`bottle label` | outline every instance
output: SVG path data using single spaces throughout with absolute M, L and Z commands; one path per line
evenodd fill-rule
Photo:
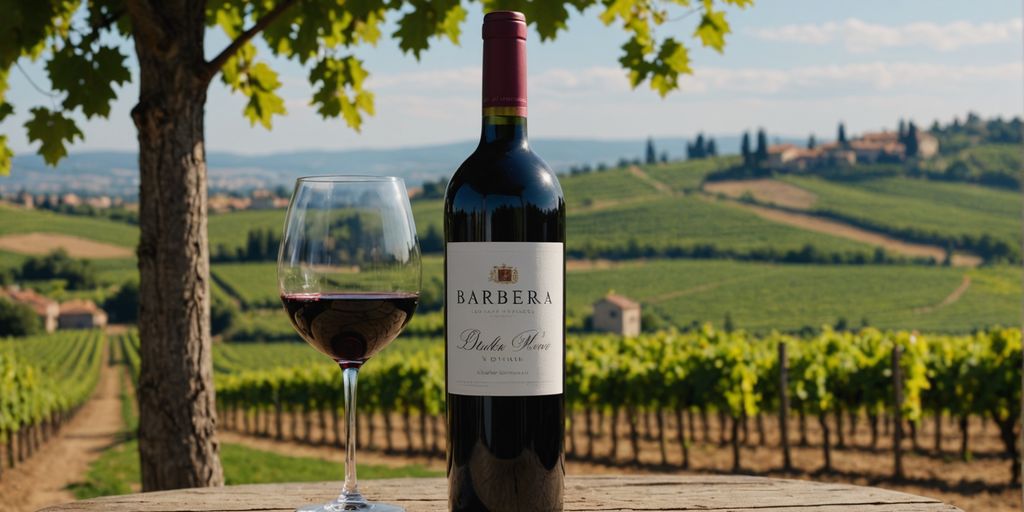
M 510 242 L 451 242 L 446 245 L 446 266 L 447 391 L 454 394 L 478 396 L 537 396 L 563 393 L 564 319 L 564 245 L 560 243 Z

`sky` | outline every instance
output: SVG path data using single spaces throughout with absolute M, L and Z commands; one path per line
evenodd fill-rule
M 568 31 L 545 43 L 531 30 L 529 46 L 530 137 L 615 139 L 653 137 L 690 137 L 699 132 L 728 135 L 763 126 L 773 136 L 816 136 L 821 140 L 834 138 L 837 121 L 844 120 L 850 133 L 894 127 L 901 117 L 929 125 L 935 118 L 947 121 L 970 110 L 986 116 L 1019 116 L 1024 108 L 1024 50 L 1021 2 L 1006 0 L 860 0 L 853 2 L 810 0 L 759 0 L 748 10 L 729 9 L 728 20 L 732 27 L 723 55 L 702 47 L 691 35 L 697 19 L 693 16 L 661 26 L 657 35 L 672 35 L 690 42 L 693 75 L 681 77 L 681 88 L 663 99 L 644 84 L 632 90 L 617 61 L 627 34 L 618 26 L 603 26 L 595 8 L 571 17 Z M 367 86 L 376 95 L 376 114 L 365 121 L 361 134 L 353 131 L 340 119 L 322 120 L 309 105 L 308 69 L 260 52 L 281 75 L 288 116 L 275 118 L 272 131 L 252 125 L 241 115 L 245 100 L 217 81 L 211 86 L 206 112 L 206 150 L 251 154 L 314 149 L 334 150 L 417 146 L 468 140 L 478 137 L 481 53 L 479 4 L 471 3 L 459 46 L 438 38 L 419 61 L 401 52 L 393 40 L 384 37 L 378 46 L 354 49 L 371 73 Z M 9 98 L 18 112 L 0 125 L 16 154 L 34 150 L 22 128 L 29 107 L 50 104 L 50 99 L 31 86 L 30 80 L 45 89 L 49 86 L 41 64 L 25 60 L 11 72 Z M 80 123 L 86 138 L 70 150 L 135 150 L 136 140 L 129 113 L 137 94 L 136 82 L 121 88 L 109 118 Z M 207 38 L 207 55 L 215 55 L 228 41 L 220 33 L 211 31 Z M 136 80 L 138 71 L 130 45 L 124 45 Z M 392 18 L 383 33 L 395 31 Z

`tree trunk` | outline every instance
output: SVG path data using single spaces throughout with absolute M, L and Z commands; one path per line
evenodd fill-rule
M 709 420 L 706 408 L 702 407 L 700 409 L 700 414 L 702 421 L 702 425 L 703 443 L 710 443 L 710 429 Z
M 909 425 L 910 434 L 912 442 L 912 450 L 919 453 L 920 449 L 918 438 L 918 434 L 917 421 L 915 420 L 908 421 Z
M 879 435 L 878 420 L 878 415 L 873 413 L 869 414 L 869 419 L 871 439 L 871 448 L 873 449 L 877 448 L 877 444 Z
M 683 409 L 677 407 L 675 411 L 676 415 L 677 429 L 677 440 L 680 445 L 682 461 L 681 462 L 682 469 L 689 469 L 689 460 L 688 445 L 685 434 L 684 425 L 684 414 Z M 692 427 L 692 414 L 689 418 L 689 425 L 686 426 Z
M 758 444 L 761 446 L 765 446 L 767 442 L 766 437 L 766 432 L 763 414 L 759 412 L 756 417 L 756 427 L 758 435 Z
M 834 412 L 835 423 L 836 425 L 837 442 L 836 447 L 840 449 L 845 448 L 845 437 L 843 421 L 843 413 L 841 408 L 837 407 Z
M 723 411 L 719 411 L 718 414 L 719 440 L 719 446 L 724 447 L 727 443 L 726 431 L 727 425 L 727 419 L 726 415 Z
M 737 473 L 741 472 L 740 451 L 740 446 L 739 439 L 741 418 L 733 417 L 732 419 L 731 440 L 733 461 L 732 472 Z
M 298 426 L 299 410 L 298 406 L 294 406 L 289 407 L 290 419 L 290 437 L 292 441 L 299 441 Z
M 619 408 L 613 408 L 611 412 L 610 425 L 610 430 L 611 444 L 609 456 L 609 460 L 614 462 L 616 459 L 618 451 L 618 424 Z
M 140 369 L 137 388 L 142 491 L 224 485 L 216 431 L 215 392 L 213 387 L 210 330 L 209 261 L 207 231 L 207 179 L 203 126 L 207 84 L 204 53 L 205 4 L 202 0 L 148 1 L 126 1 L 131 20 L 140 76 L 139 102 L 131 111 L 138 134 L 140 182 L 139 201 L 140 238 L 137 253 L 140 277 L 139 294 Z
M 1020 455 L 1017 444 L 1019 439 L 1015 429 L 1017 418 L 1011 416 L 1005 419 L 1000 419 L 998 411 L 994 411 L 993 416 L 999 430 L 1000 438 L 1004 445 L 1004 449 L 1011 459 L 1011 473 L 1010 486 L 1019 486 L 1021 474 Z
M 799 445 L 805 447 L 809 445 L 807 430 L 806 416 L 805 412 L 801 410 L 798 415 Z
M 627 416 L 629 427 L 630 442 L 632 450 L 632 460 L 633 464 L 639 465 L 639 424 L 638 414 L 643 414 L 638 412 L 635 408 L 629 407 L 627 409 Z
M 373 450 L 377 447 L 375 434 L 376 430 L 376 425 L 374 421 L 374 411 L 368 411 L 365 415 L 366 423 L 366 428 L 361 430 L 367 434 L 365 445 Z M 358 447 L 362 448 L 362 444 L 357 444 Z
M 317 410 L 318 418 L 318 423 L 320 431 L 320 436 L 318 444 L 323 445 L 328 445 L 328 431 L 327 426 L 326 411 L 323 404 L 318 404 Z
M 445 454 L 438 443 L 439 439 L 443 436 L 441 430 L 438 426 L 442 421 L 441 417 L 437 416 L 433 416 L 430 423 L 431 427 L 431 451 L 432 455 Z
M 385 411 L 381 414 L 383 414 L 384 421 L 385 437 L 386 447 L 385 449 L 387 453 L 394 453 L 393 435 L 392 428 L 391 419 L 391 415 L 389 411 Z M 372 417 L 371 420 L 372 423 Z
M 664 415 L 664 409 L 658 408 L 656 412 L 656 421 L 658 433 L 658 438 L 661 461 L 662 466 L 667 465 L 667 458 Z
M 691 443 L 696 444 L 697 441 L 694 418 L 693 409 L 688 407 L 685 412 L 686 412 L 687 429 L 689 434 L 689 438 Z
M 282 442 L 284 438 L 283 433 L 283 410 L 282 405 L 279 399 L 275 399 L 274 405 L 275 409 L 275 439 Z
M 849 427 L 848 434 L 850 439 L 848 443 L 852 446 L 856 446 L 857 442 L 856 438 L 858 431 L 859 411 L 849 411 Z
M 964 461 L 969 461 L 970 457 L 969 440 L 969 417 L 967 414 L 963 414 L 960 418 L 960 431 L 961 435 L 960 458 Z
M 937 455 L 941 455 L 942 451 L 942 411 L 937 411 L 934 416 L 934 450 Z
M 822 432 L 823 439 L 822 440 L 824 463 L 822 471 L 826 472 L 830 472 L 832 469 L 830 438 L 830 430 L 827 419 L 826 414 L 823 412 L 818 415 L 819 422 Z
M 429 448 L 428 443 L 427 420 L 426 406 L 420 406 L 419 423 L 421 452 L 427 455 Z
M 652 411 L 643 411 L 639 414 L 643 414 L 644 424 L 644 440 L 650 441 L 654 439 L 653 434 L 653 430 L 650 419 L 652 414 Z
M 343 447 L 343 437 L 340 430 L 340 418 L 338 404 L 332 402 L 331 407 L 331 417 L 334 446 L 339 448 Z
M 6 444 L 6 453 L 7 463 L 9 468 L 14 468 L 16 464 L 15 449 L 15 433 L 9 431 Z
M 566 451 L 569 456 L 577 456 L 577 444 L 575 432 L 575 412 L 569 411 L 566 415 L 567 420 L 566 433 L 568 437 L 567 441 L 568 445 Z
M 593 409 L 588 408 L 584 410 L 585 418 L 585 425 L 587 441 L 587 447 L 585 456 L 587 460 L 592 460 L 593 458 L 594 437 L 595 433 L 593 429 L 593 422 L 592 417 L 594 413 Z
M 749 416 L 744 409 L 741 417 L 742 419 L 742 443 L 747 446 L 750 442 Z
M 406 449 L 406 454 L 410 455 L 414 452 L 412 428 L 411 414 L 409 407 L 404 407 L 402 412 L 404 427 L 404 432 L 407 444 Z

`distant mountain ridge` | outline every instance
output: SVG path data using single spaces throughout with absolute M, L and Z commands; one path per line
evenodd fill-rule
M 295 178 L 305 175 L 339 173 L 402 176 L 411 187 L 451 174 L 474 149 L 476 142 L 468 140 L 446 144 L 388 149 L 306 150 L 258 155 L 246 155 L 216 151 L 208 153 L 209 183 L 212 189 L 242 189 L 291 184 Z M 137 193 L 138 178 L 136 153 L 127 151 L 73 152 L 54 169 L 45 165 L 41 157 L 34 154 L 24 154 L 14 157 L 11 176 L 0 177 L 0 190 L 11 192 L 25 189 L 34 193 L 75 191 L 80 193 L 107 194 L 130 196 Z M 558 172 L 566 172 L 573 166 L 605 164 L 613 166 L 622 158 L 631 160 L 644 157 L 646 138 L 628 139 L 586 139 L 552 138 L 531 140 L 531 146 Z M 672 159 L 684 159 L 688 138 L 655 138 L 654 143 L 659 156 L 663 151 Z M 720 153 L 737 153 L 739 148 L 739 136 L 715 137 Z

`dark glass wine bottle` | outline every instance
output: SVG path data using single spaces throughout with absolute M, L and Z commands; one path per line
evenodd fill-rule
M 449 505 L 453 511 L 562 511 L 564 484 L 564 269 L 565 203 L 556 175 L 528 146 L 526 126 L 526 21 L 519 12 L 491 12 L 483 18 L 483 126 L 479 145 L 451 178 L 445 197 L 445 306 Z

